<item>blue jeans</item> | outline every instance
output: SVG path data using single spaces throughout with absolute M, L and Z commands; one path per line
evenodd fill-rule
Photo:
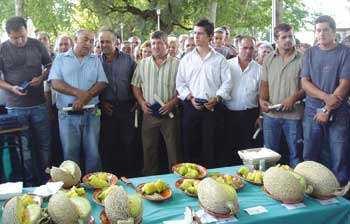
M 321 154 L 322 148 L 322 139 L 328 138 L 329 145 L 331 158 L 331 167 L 332 171 L 336 176 L 342 187 L 346 184 L 349 179 L 349 159 L 348 161 L 349 153 L 348 149 L 349 123 L 349 118 L 345 116 L 343 117 L 335 117 L 333 121 L 323 126 L 318 124 L 314 121 L 312 116 L 305 114 L 303 122 L 304 134 L 304 149 L 303 156 L 304 160 L 320 161 Z
M 89 109 L 84 111 L 83 115 L 68 115 L 68 113 L 60 110 L 58 113 L 60 138 L 61 140 L 63 151 L 63 156 L 64 160 L 71 160 L 75 162 L 80 165 L 80 149 L 82 148 L 84 153 L 85 159 L 85 173 L 95 172 L 100 170 L 100 158 L 98 150 L 98 146 L 100 130 L 100 115 L 97 115 L 97 109 Z
M 302 143 L 302 124 L 301 120 L 284 119 L 274 118 L 265 115 L 263 121 L 264 146 L 277 152 L 281 151 L 280 150 L 280 142 L 282 131 L 283 130 L 289 150 L 289 162 L 291 167 L 295 167 L 301 161 Z
M 25 169 L 26 183 L 27 186 L 31 186 L 34 184 L 42 184 L 46 183 L 48 179 L 48 175 L 45 173 L 45 169 L 49 166 L 50 154 L 51 154 L 50 145 L 51 141 L 50 124 L 49 118 L 48 111 L 46 104 L 31 107 L 15 108 L 8 108 L 8 114 L 19 116 L 21 121 L 22 125 L 29 126 L 29 130 L 23 131 L 21 134 L 21 136 Z M 33 166 L 32 153 L 34 153 L 38 167 L 34 167 L 38 169 L 39 177 L 39 183 L 34 183 L 33 176 L 35 170 Z M 20 167 L 20 163 L 18 160 L 17 163 L 11 165 L 14 166 Z M 29 148 L 30 145 L 32 149 Z

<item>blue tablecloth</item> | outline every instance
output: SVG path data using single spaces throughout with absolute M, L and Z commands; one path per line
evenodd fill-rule
M 250 184 L 245 182 L 245 186 L 238 191 L 238 199 L 240 207 L 240 211 L 237 215 L 238 223 L 267 223 L 300 224 L 305 223 L 322 224 L 320 223 L 329 224 L 334 223 L 345 224 L 350 223 L 350 202 L 341 197 L 336 198 L 340 203 L 327 205 L 322 205 L 316 200 L 305 195 L 304 203 L 306 207 L 293 210 L 288 210 L 278 202 L 268 197 L 261 191 L 261 187 Z M 135 186 L 141 183 L 155 181 L 160 178 L 168 183 L 173 190 L 173 195 L 171 199 L 159 203 L 155 203 L 144 200 L 144 207 L 145 205 L 143 220 L 143 224 L 154 224 L 169 220 L 179 220 L 183 219 L 183 215 L 186 206 L 190 205 L 196 210 L 200 209 L 197 199 L 185 195 L 175 188 L 175 182 L 180 178 L 174 174 L 167 174 L 158 176 L 150 176 L 130 179 Z M 89 199 L 93 209 L 92 213 L 97 223 L 100 223 L 99 218 L 99 214 L 103 208 L 92 201 L 92 190 L 87 190 Z M 259 205 L 265 207 L 269 212 L 251 216 L 242 209 L 244 209 L 257 206 Z M 212 169 L 208 172 L 217 172 L 235 175 L 236 171 L 239 167 L 226 167 L 222 168 Z M 133 189 L 119 181 L 118 184 L 125 187 L 126 191 L 130 194 L 135 193 Z M 25 192 L 29 192 L 32 189 L 25 189 Z M 0 218 L 1 221 L 1 213 Z

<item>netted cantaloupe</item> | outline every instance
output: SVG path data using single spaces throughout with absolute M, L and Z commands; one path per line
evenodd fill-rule
M 24 223 L 29 224 L 38 224 L 41 216 L 41 209 L 39 205 L 37 204 L 33 204 L 25 205 L 23 204 L 20 196 L 16 196 L 9 200 L 6 205 L 3 211 L 2 216 L 2 223 L 11 224 L 20 224 Z
M 141 223 L 142 219 L 143 211 L 143 203 L 139 195 L 128 195 L 124 189 L 120 186 L 116 186 L 107 196 L 104 201 L 105 209 L 108 220 L 113 224 L 118 224 L 127 223 L 136 224 Z
M 63 188 L 69 188 L 79 183 L 81 178 L 81 170 L 80 168 L 74 161 L 66 160 L 58 167 L 54 167 L 54 166 L 50 169 L 46 169 L 46 171 L 50 174 L 52 181 L 57 182 L 57 181 L 61 181 L 64 183 Z
M 313 187 L 313 192 L 310 194 L 320 197 L 328 197 L 340 195 L 344 195 L 349 189 L 349 185 L 341 189 L 338 181 L 335 175 L 328 168 L 321 164 L 317 162 L 311 161 L 305 161 L 300 163 L 295 167 L 294 171 L 302 175 L 306 179 L 307 183 Z
M 234 188 L 226 184 L 217 182 L 211 178 L 205 178 L 199 183 L 198 188 L 198 198 L 201 205 L 206 209 L 212 212 L 222 214 L 236 214 L 239 210 L 237 199 L 237 194 Z
M 91 214 L 91 207 L 90 202 L 86 199 L 82 197 L 78 197 L 68 198 L 65 193 L 60 191 L 53 195 L 50 199 L 48 205 L 48 212 L 50 217 L 56 224 L 77 223 L 89 223 L 90 218 Z
M 264 187 L 267 192 L 275 199 L 287 202 L 296 202 L 304 200 L 304 190 L 305 192 L 304 186 L 302 186 L 297 178 L 291 173 L 287 171 L 277 167 L 270 167 L 265 173 L 263 179 Z

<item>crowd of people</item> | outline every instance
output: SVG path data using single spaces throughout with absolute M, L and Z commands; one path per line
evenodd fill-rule
M 139 37 L 134 36 L 124 41 L 112 30 L 105 29 L 95 33 L 91 30 L 81 29 L 74 36 L 64 35 L 57 37 L 55 45 L 51 45 L 49 35 L 44 32 L 37 32 L 37 39 L 28 37 L 25 18 L 13 17 L 7 20 L 6 29 L 9 39 L 0 45 L 0 70 L 3 75 L 0 85 L 4 95 L 0 97 L 1 112 L 19 116 L 24 126 L 29 126 L 29 130 L 22 132 L 26 182 L 28 186 L 45 183 L 48 179 L 45 168 L 69 159 L 77 162 L 86 173 L 103 170 L 127 177 L 159 174 L 164 163 L 169 172 L 172 165 L 181 162 L 195 162 L 208 168 L 241 164 L 237 150 L 264 146 L 282 154 L 281 138 L 287 143 L 287 160 L 292 168 L 304 160 L 321 161 L 324 140 L 329 143 L 331 167 L 342 186 L 350 180 L 349 159 L 349 107 L 348 102 L 350 71 L 350 51 L 345 37 L 343 44 L 336 40 L 336 24 L 330 16 L 320 16 L 314 23 L 316 40 L 313 46 L 296 41 L 291 25 L 281 23 L 274 28 L 274 44 L 257 40 L 253 36 L 238 35 L 231 39 L 229 29 L 225 26 L 215 27 L 207 18 L 197 21 L 190 35 L 182 34 L 177 38 L 159 30 L 151 33 L 149 39 L 142 43 Z M 9 150 L 13 171 L 12 179 L 18 178 L 19 162 L 16 150 Z M 5 141 L 11 146 L 12 138 L 0 138 L 0 148 L 4 147 Z M 31 86 L 24 92 L 20 85 L 27 80 Z M 260 129 L 262 136 L 255 138 Z M 1 181 L 5 181 L 3 172 Z

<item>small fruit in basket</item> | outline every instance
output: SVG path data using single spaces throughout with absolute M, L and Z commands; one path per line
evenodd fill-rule
M 76 188 L 74 185 L 67 193 L 66 191 L 66 196 L 69 198 L 77 197 L 82 196 L 86 193 L 85 192 L 84 188 Z
M 241 166 L 238 171 L 238 174 L 244 177 L 246 177 L 247 173 L 248 175 L 249 169 L 247 166 Z
M 89 178 L 89 184 L 93 187 L 98 188 L 102 188 L 107 187 L 111 184 L 108 183 L 108 177 L 107 173 L 100 175 L 101 173 L 96 174 L 98 175 L 91 175 Z
M 186 176 L 190 177 L 191 178 L 195 178 L 199 177 L 199 173 L 198 170 L 192 168 L 188 168 L 188 173 L 187 171 Z
M 188 167 L 182 166 L 180 167 L 178 167 L 177 170 L 178 173 L 183 176 L 186 175 L 188 169 L 186 168 Z
M 163 180 L 159 179 L 154 183 L 154 184 L 156 188 L 156 190 L 159 194 L 160 193 L 166 189 L 168 188 L 167 185 Z
M 182 176 L 185 176 L 191 178 L 198 178 L 200 175 L 200 171 L 199 173 L 198 166 L 196 164 L 190 163 L 185 163 L 180 166 L 176 168 L 176 172 Z
M 149 195 L 154 194 L 157 190 L 157 189 L 154 183 L 146 183 L 142 188 L 142 192 L 144 192 L 144 193 Z
M 179 185 L 180 189 L 181 189 L 186 192 L 194 195 L 197 195 L 198 184 L 201 182 L 198 180 L 186 179 L 185 178 L 180 186 Z
M 228 174 L 226 174 L 224 175 L 225 181 L 225 183 L 231 183 L 233 180 L 232 176 Z

